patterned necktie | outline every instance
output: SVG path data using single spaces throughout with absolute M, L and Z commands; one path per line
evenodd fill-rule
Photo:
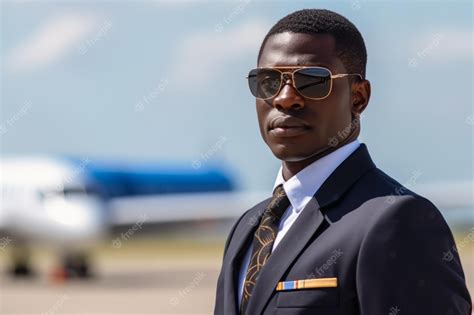
M 254 235 L 252 253 L 245 279 L 241 303 L 240 314 L 245 314 L 247 306 L 260 271 L 266 262 L 271 253 L 272 249 L 278 230 L 279 222 L 283 214 L 290 204 L 289 200 L 281 184 L 275 190 L 271 201 L 264 211 L 259 225 Z

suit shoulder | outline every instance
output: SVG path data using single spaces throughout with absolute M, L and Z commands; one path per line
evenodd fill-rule
M 411 178 L 403 185 L 376 167 L 363 176 L 354 187 L 350 193 L 351 199 L 355 204 L 359 204 L 365 209 L 367 228 L 371 226 L 385 223 L 390 224 L 396 223 L 401 225 L 405 225 L 428 224 L 435 223 L 438 227 L 447 226 L 441 213 L 435 205 L 429 200 L 406 187 L 414 184 L 420 175 L 420 172 L 413 172 Z
M 415 216 L 425 215 L 429 214 L 430 217 L 438 216 L 442 216 L 438 208 L 429 200 L 417 194 L 413 193 L 414 194 L 395 196 L 393 201 L 388 202 L 390 206 L 386 209 L 388 213 L 399 213 L 400 215 Z
M 379 168 L 375 168 L 368 172 L 358 181 L 358 185 L 355 186 L 366 191 L 364 195 L 371 194 L 368 197 L 374 198 L 380 196 L 391 196 L 395 197 L 400 196 L 412 196 L 424 198 L 407 187 L 413 185 L 417 180 L 421 173 L 420 171 L 415 170 L 407 180 L 402 184 L 387 174 Z
M 385 206 L 383 210 L 378 212 L 373 218 L 373 227 L 379 226 L 377 227 L 384 229 L 389 226 L 394 229 L 400 231 L 420 231 L 418 232 L 427 231 L 442 233 L 446 232 L 446 235 L 451 235 L 450 230 L 443 216 L 437 207 L 432 202 L 425 198 L 416 194 L 395 196 L 392 199 L 384 199 Z

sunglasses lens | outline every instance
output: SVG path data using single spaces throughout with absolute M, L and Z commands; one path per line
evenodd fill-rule
M 272 69 L 254 69 L 249 72 L 248 79 L 249 87 L 253 96 L 264 99 L 270 98 L 274 96 L 278 93 L 281 83 L 281 74 L 279 71 Z
M 324 98 L 329 95 L 331 87 L 331 74 L 329 70 L 324 68 L 305 68 L 299 70 L 294 73 L 295 86 L 299 93 L 305 97 L 318 99 L 319 98 Z

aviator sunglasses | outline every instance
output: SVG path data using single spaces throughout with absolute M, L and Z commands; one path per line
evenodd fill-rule
M 275 68 L 260 68 L 252 69 L 247 76 L 249 87 L 253 96 L 259 99 L 266 100 L 275 97 L 288 79 L 291 78 L 292 85 L 297 90 L 299 94 L 306 98 L 316 100 L 320 100 L 329 96 L 332 90 L 332 81 L 335 79 L 354 75 L 362 79 L 362 74 L 337 74 L 333 75 L 329 69 L 322 67 L 314 66 L 296 67 L 287 66 Z M 298 68 L 293 71 L 282 71 L 279 69 L 294 69 Z

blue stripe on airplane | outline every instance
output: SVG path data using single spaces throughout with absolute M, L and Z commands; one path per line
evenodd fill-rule
M 101 161 L 91 161 L 87 163 L 77 159 L 69 159 L 74 163 L 76 167 L 81 167 L 87 176 L 94 185 L 98 185 L 99 190 L 107 197 L 132 196 L 162 194 L 203 192 L 208 192 L 231 191 L 235 189 L 235 184 L 230 172 L 222 167 L 202 165 L 195 168 L 190 165 L 181 165 L 174 163 L 152 164 L 143 164 L 113 163 Z

